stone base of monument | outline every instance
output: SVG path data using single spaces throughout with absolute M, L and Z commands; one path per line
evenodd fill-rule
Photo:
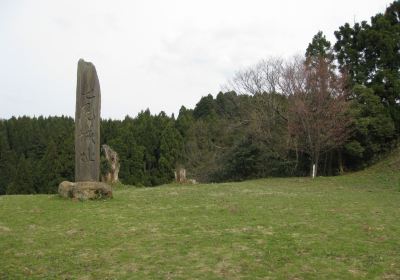
M 59 184 L 58 192 L 62 197 L 75 199 L 82 200 L 104 199 L 113 198 L 111 186 L 105 183 L 101 182 L 86 181 L 84 182 L 74 182 L 64 181 Z

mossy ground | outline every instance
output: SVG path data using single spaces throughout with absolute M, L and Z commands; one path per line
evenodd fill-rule
M 0 279 L 262 279 L 400 279 L 400 156 L 397 150 L 389 159 L 365 171 L 342 176 L 311 179 L 304 178 L 266 179 L 234 183 L 183 186 L 171 185 L 152 188 L 117 187 L 112 200 L 79 202 L 62 199 L 55 195 L 25 195 L 0 197 Z

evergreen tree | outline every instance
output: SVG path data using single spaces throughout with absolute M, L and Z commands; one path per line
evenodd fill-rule
M 182 160 L 183 145 L 183 141 L 181 136 L 178 130 L 174 127 L 171 121 L 164 129 L 161 134 L 160 145 L 159 171 L 160 173 L 160 181 L 164 183 L 170 182 L 174 177 L 174 171 L 178 162 Z
M 201 98 L 199 102 L 196 105 L 193 112 L 193 116 L 197 119 L 199 118 L 212 117 L 216 114 L 215 106 L 213 97 L 210 93 L 206 96 Z
M 388 110 L 397 128 L 397 132 L 400 133 L 400 43 L 400 21 L 399 17 L 400 9 L 400 1 L 396 0 L 386 10 L 385 14 L 378 14 L 372 17 L 370 24 L 365 21 L 356 24 L 352 27 L 347 23 L 339 28 L 335 33 L 337 41 L 334 47 L 341 70 L 349 71 L 353 85 L 360 84 L 373 89 L 374 94 L 380 97 L 381 102 Z
M 239 99 L 237 95 L 234 91 L 230 91 L 232 92 L 227 92 L 225 93 L 219 92 L 215 100 L 215 104 L 216 110 L 219 116 L 231 119 L 239 117 L 238 116 L 239 112 L 239 108 L 238 103 Z
M 176 127 L 184 139 L 187 135 L 189 130 L 193 125 L 194 120 L 193 115 L 193 110 L 189 110 L 182 106 L 179 111 L 179 114 L 177 119 L 175 123 L 176 125 Z
M 9 194 L 31 194 L 36 193 L 32 176 L 32 166 L 30 160 L 25 158 L 24 156 L 21 156 L 18 162 L 17 168 L 13 178 L 12 182 L 8 185 L 6 193 Z
M 358 85 L 353 90 L 355 97 L 352 103 L 351 112 L 354 120 L 353 125 L 353 134 L 350 140 L 345 146 L 346 157 L 350 160 L 348 160 L 350 167 L 355 168 L 359 166 L 364 166 L 372 160 L 373 160 L 375 156 L 388 151 L 393 147 L 393 141 L 395 138 L 395 128 L 394 123 L 389 113 L 380 101 L 379 97 L 373 93 L 373 90 L 366 87 Z
M 62 178 L 61 173 L 62 168 L 61 167 L 63 159 L 59 155 L 55 142 L 51 138 L 47 146 L 45 154 L 41 160 L 39 164 L 38 172 L 38 176 L 36 180 L 36 191 L 39 193 L 56 193 L 58 186 L 65 178 Z
M 317 63 L 318 65 L 318 60 L 322 57 L 330 62 L 332 62 L 334 58 L 332 49 L 331 48 L 331 44 L 326 38 L 322 31 L 319 31 L 313 38 L 311 43 L 308 46 L 306 50 L 306 54 L 305 55 L 309 62 L 313 64 L 314 67 Z
M 120 130 L 118 137 L 111 140 L 107 143 L 118 153 L 120 160 L 120 172 L 119 176 L 122 182 L 126 184 L 135 185 L 141 184 L 146 185 L 150 185 L 147 181 L 144 173 L 145 169 L 144 162 L 144 156 L 145 148 L 137 144 L 133 131 L 128 129 Z
M 16 163 L 16 157 L 15 153 L 11 150 L 8 142 L 7 133 L 5 122 L 0 120 L 0 195 L 5 195 L 7 186 L 11 183 L 12 178 L 15 173 Z

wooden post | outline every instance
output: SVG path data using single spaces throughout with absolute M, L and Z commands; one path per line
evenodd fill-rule
M 316 167 L 314 163 L 313 165 L 312 176 L 313 180 L 316 176 L 316 173 L 315 175 L 316 171 Z

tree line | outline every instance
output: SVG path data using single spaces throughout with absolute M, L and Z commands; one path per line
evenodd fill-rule
M 352 26 L 346 23 L 335 32 L 336 42 L 332 45 L 320 31 L 315 35 L 306 50 L 305 56 L 286 59 L 272 57 L 237 72 L 225 86 L 225 90 L 214 97 L 210 94 L 201 98 L 193 110 L 182 106 L 177 117 L 167 115 L 163 112 L 155 115 L 146 110 L 133 117 L 128 116 L 121 120 L 101 120 L 101 144 L 109 144 L 119 155 L 121 164 L 120 177 L 122 183 L 139 186 L 156 186 L 172 181 L 176 167 L 186 167 L 188 176 L 202 182 L 230 181 L 273 176 L 308 176 L 315 164 L 318 175 L 335 175 L 347 170 L 355 170 L 365 167 L 395 147 L 400 130 L 400 1 L 395 1 L 385 11 L 372 17 L 370 22 L 356 23 Z M 7 120 L 0 120 L 0 194 L 37 193 L 54 193 L 62 180 L 74 181 L 74 120 L 69 117 L 13 117 Z

